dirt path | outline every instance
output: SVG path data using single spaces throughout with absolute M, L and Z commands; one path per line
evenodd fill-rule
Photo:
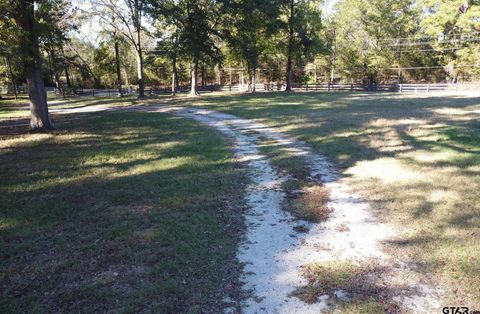
M 241 305 L 244 313 L 319 313 L 341 301 L 355 300 L 358 288 L 363 293 L 371 293 L 375 298 L 379 293 L 385 299 L 395 305 L 393 312 L 404 312 L 429 313 L 439 310 L 440 290 L 431 288 L 423 282 L 425 276 L 412 265 L 382 252 L 382 242 L 395 236 L 395 230 L 377 221 L 371 211 L 369 205 L 356 195 L 352 194 L 328 161 L 322 156 L 315 153 L 305 144 L 264 125 L 230 115 L 203 109 L 160 106 L 148 106 L 137 109 L 142 110 L 168 113 L 188 118 L 217 129 L 232 141 L 238 160 L 247 164 L 250 170 L 251 182 L 248 187 L 246 197 L 249 209 L 246 215 L 247 233 L 237 256 L 244 265 L 244 289 L 250 292 L 250 297 Z M 300 221 L 281 209 L 281 205 L 286 196 L 281 184 L 286 178 L 275 171 L 266 157 L 259 152 L 259 141 L 265 138 L 274 140 L 293 154 L 302 157 L 310 170 L 309 180 L 322 182 L 330 193 L 329 205 L 334 211 L 326 222 L 317 224 Z M 376 267 L 371 268 L 371 273 L 362 274 L 360 285 L 337 288 L 316 298 L 314 304 L 308 304 L 290 294 L 297 288 L 311 284 L 302 275 L 302 268 L 311 263 L 328 262 L 341 263 L 346 261 L 352 263 L 373 263 Z M 308 228 L 308 233 L 295 232 L 299 225 Z M 364 286 L 373 287 L 370 291 L 365 291 Z M 62 110 L 58 113 L 68 113 Z
M 238 258 L 245 264 L 243 281 L 246 289 L 254 293 L 243 306 L 244 313 L 318 313 L 340 300 L 344 301 L 353 298 L 355 291 L 336 289 L 332 295 L 327 294 L 319 296 L 316 303 L 308 304 L 290 295 L 296 288 L 307 285 L 307 281 L 301 274 L 301 270 L 305 265 L 317 262 L 341 261 L 356 262 L 373 261 L 377 266 L 369 276 L 374 276 L 375 288 L 386 290 L 384 298 L 390 298 L 392 303 L 398 304 L 398 311 L 405 312 L 412 311 L 428 313 L 439 308 L 440 290 L 434 289 L 423 283 L 423 275 L 408 264 L 385 254 L 381 248 L 381 242 L 395 236 L 395 231 L 390 227 L 377 221 L 371 212 L 369 205 L 356 195 L 352 194 L 326 159 L 315 153 L 304 143 L 291 138 L 264 125 L 230 115 L 203 109 L 160 107 L 157 111 L 170 113 L 193 119 L 217 129 L 233 141 L 237 156 L 242 161 L 247 162 L 251 173 L 251 182 L 248 188 L 247 200 L 250 209 L 246 217 L 248 229 L 245 241 L 239 251 Z M 259 152 L 258 142 L 263 138 L 267 138 L 275 141 L 286 148 L 294 155 L 303 157 L 310 170 L 310 179 L 320 181 L 330 190 L 330 201 L 328 205 L 333 209 L 333 213 L 325 223 L 315 224 L 297 220 L 280 208 L 285 195 L 281 188 L 281 184 L 286 178 L 278 174 L 272 167 L 266 157 Z M 309 233 L 297 233 L 294 228 L 300 225 L 305 226 L 309 229 Z M 343 230 L 339 230 L 338 226 L 343 226 Z

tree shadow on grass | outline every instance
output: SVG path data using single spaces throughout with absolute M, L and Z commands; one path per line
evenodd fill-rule
M 223 139 L 217 134 L 190 121 L 155 113 L 110 113 L 85 115 L 79 121 L 59 116 L 58 123 L 63 130 L 36 141 L 21 140 L 0 154 L 2 183 L 0 201 L 2 227 L 1 232 L 1 309 L 5 311 L 57 310 L 70 311 L 140 311 L 150 309 L 173 312 L 181 312 L 196 306 L 201 312 L 221 308 L 224 296 L 234 297 L 239 290 L 238 269 L 235 252 L 242 228 L 241 207 L 244 170 L 236 165 Z

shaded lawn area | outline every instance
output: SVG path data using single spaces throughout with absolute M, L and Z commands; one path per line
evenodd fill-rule
M 124 97 L 90 97 L 52 98 L 48 100 L 48 105 L 50 110 L 55 109 L 77 109 L 92 106 L 109 106 L 120 107 L 129 106 L 137 104 L 137 100 L 135 96 L 126 96 Z M 9 119 L 28 118 L 30 113 L 29 108 L 29 102 L 28 97 L 22 95 L 16 100 L 10 96 L 0 99 L 0 119 Z M 162 96 L 156 97 L 161 98 Z
M 480 97 L 383 94 L 353 93 L 263 93 L 254 95 L 232 95 L 175 100 L 176 104 L 201 106 L 234 114 L 246 118 L 257 119 L 308 142 L 319 152 L 326 155 L 335 163 L 354 189 L 373 204 L 379 217 L 383 220 L 398 226 L 399 234 L 395 240 L 385 246 L 392 254 L 405 257 L 425 273 L 431 275 L 446 291 L 445 304 L 463 304 L 478 308 L 480 304 L 480 217 Z M 288 164 L 289 154 L 278 152 L 274 162 Z
M 226 142 L 214 131 L 187 120 L 158 113 L 114 113 L 56 116 L 55 123 L 60 130 L 50 135 L 40 134 L 3 137 L 0 143 L 0 312 L 164 312 L 209 312 L 220 309 L 222 300 L 226 295 L 235 297 L 239 289 L 238 272 L 240 268 L 235 259 L 235 250 L 242 228 L 242 202 L 244 170 L 236 165 Z

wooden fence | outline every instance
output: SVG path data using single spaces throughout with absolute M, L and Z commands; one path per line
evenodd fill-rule
M 433 84 L 293 84 L 292 87 L 293 91 L 326 92 L 342 91 L 351 92 L 390 92 L 413 93 L 427 93 L 442 92 L 475 91 L 480 92 L 480 83 L 460 84 L 444 84 L 437 83 Z M 262 92 L 275 91 L 284 91 L 287 85 L 281 84 L 265 83 L 267 84 L 255 84 L 255 90 Z M 247 90 L 247 85 L 225 85 L 221 87 L 221 91 L 229 91 L 234 92 Z
M 478 83 L 457 83 L 407 84 L 300 84 L 296 83 L 291 86 L 294 91 L 318 92 L 388 92 L 413 93 L 427 93 L 450 92 L 480 92 L 480 82 Z M 48 88 L 49 92 L 54 91 L 57 97 L 72 96 L 107 97 L 118 95 L 118 89 L 91 89 L 77 88 L 64 94 L 60 93 L 52 88 Z M 213 84 L 197 88 L 200 93 L 217 91 L 230 92 L 247 92 L 248 85 L 221 85 Z M 286 84 L 268 83 L 260 83 L 255 85 L 256 92 L 264 92 L 285 91 Z M 144 89 L 146 95 L 159 95 L 171 93 L 171 87 L 148 87 Z M 0 87 L 0 93 L 12 95 L 14 91 L 10 88 Z M 190 86 L 182 86 L 177 89 L 177 93 L 185 93 L 190 91 Z M 21 95 L 26 93 L 26 88 L 20 85 L 17 90 L 17 94 Z M 136 94 L 139 90 L 124 90 L 124 94 Z

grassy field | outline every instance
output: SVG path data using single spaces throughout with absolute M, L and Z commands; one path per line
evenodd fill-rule
M 214 133 L 188 121 L 152 113 L 116 113 L 53 117 L 60 131 L 52 135 L 32 135 L 16 136 L 17 128 L 8 125 L 9 120 L 27 116 L 29 111 L 13 106 L 2 106 L 0 102 L 1 128 L 2 138 L 0 155 L 2 256 L 0 281 L 2 294 L 1 311 L 61 308 L 66 311 L 93 310 L 149 310 L 182 311 L 186 309 L 209 310 L 219 305 L 210 303 L 224 292 L 220 287 L 229 287 L 237 294 L 238 285 L 233 257 L 238 233 L 225 232 L 223 228 L 240 230 L 239 210 L 231 205 L 240 202 L 242 170 L 235 167 L 224 141 Z M 480 101 L 479 97 L 345 93 L 271 93 L 252 95 L 211 95 L 193 99 L 179 97 L 170 104 L 201 106 L 264 122 L 310 143 L 317 151 L 329 157 L 356 191 L 370 201 L 380 219 L 398 226 L 399 236 L 384 246 L 390 253 L 407 259 L 445 290 L 445 305 L 466 305 L 476 309 L 480 308 L 480 145 Z M 292 174 L 286 190 L 304 189 L 304 167 L 301 161 L 274 147 L 276 143 L 266 142 L 262 145 L 278 170 Z M 346 285 L 364 271 L 337 265 L 315 265 L 306 276 L 314 276 L 332 285 Z M 328 213 L 328 208 L 319 212 L 308 204 L 326 201 L 323 191 L 312 200 L 306 200 L 294 195 L 284 207 L 304 218 L 321 221 Z M 138 104 L 134 99 L 77 99 L 53 106 L 74 108 L 98 104 L 121 106 Z M 375 298 L 344 305 L 345 312 L 366 312 L 384 308 Z M 163 102 L 165 98 L 154 98 L 146 102 Z M 346 280 L 335 280 L 337 274 Z M 224 278 L 230 284 L 220 285 Z
M 107 97 L 84 97 L 49 99 L 49 109 L 64 109 L 68 108 L 71 109 L 82 108 L 94 105 L 99 106 L 113 106 L 120 107 L 129 106 L 137 104 L 136 98 L 133 96 L 127 96 L 122 98 L 115 97 L 111 98 Z M 20 96 L 17 100 L 9 96 L 8 98 L 4 96 L 4 99 L 0 99 L 0 119 L 15 119 L 29 117 L 29 104 L 28 97 L 24 96 Z
M 221 309 L 223 297 L 239 295 L 238 267 L 235 258 L 236 247 L 242 228 L 242 202 L 244 170 L 235 164 L 227 143 L 214 131 L 187 120 L 157 113 L 117 113 L 61 115 L 54 117 L 58 130 L 52 134 L 18 134 L 24 127 L 9 128 L 8 135 L 3 134 L 0 144 L 0 313 L 39 312 L 188 312 L 209 312 Z M 83 100 L 67 104 L 71 106 L 86 105 Z M 2 119 L 0 125 L 10 122 Z
M 194 101 L 187 99 L 177 99 L 176 104 L 202 106 L 265 122 L 308 142 L 319 152 L 328 156 L 338 167 L 355 190 L 371 202 L 382 220 L 396 225 L 400 231 L 397 239 L 384 245 L 390 252 L 406 258 L 432 277 L 435 282 L 445 288 L 445 305 L 460 304 L 480 308 L 480 220 L 480 98 L 455 96 L 342 93 L 321 94 L 317 93 L 271 93 L 252 95 L 235 95 L 203 97 Z M 277 154 L 276 163 L 289 164 L 288 157 Z

